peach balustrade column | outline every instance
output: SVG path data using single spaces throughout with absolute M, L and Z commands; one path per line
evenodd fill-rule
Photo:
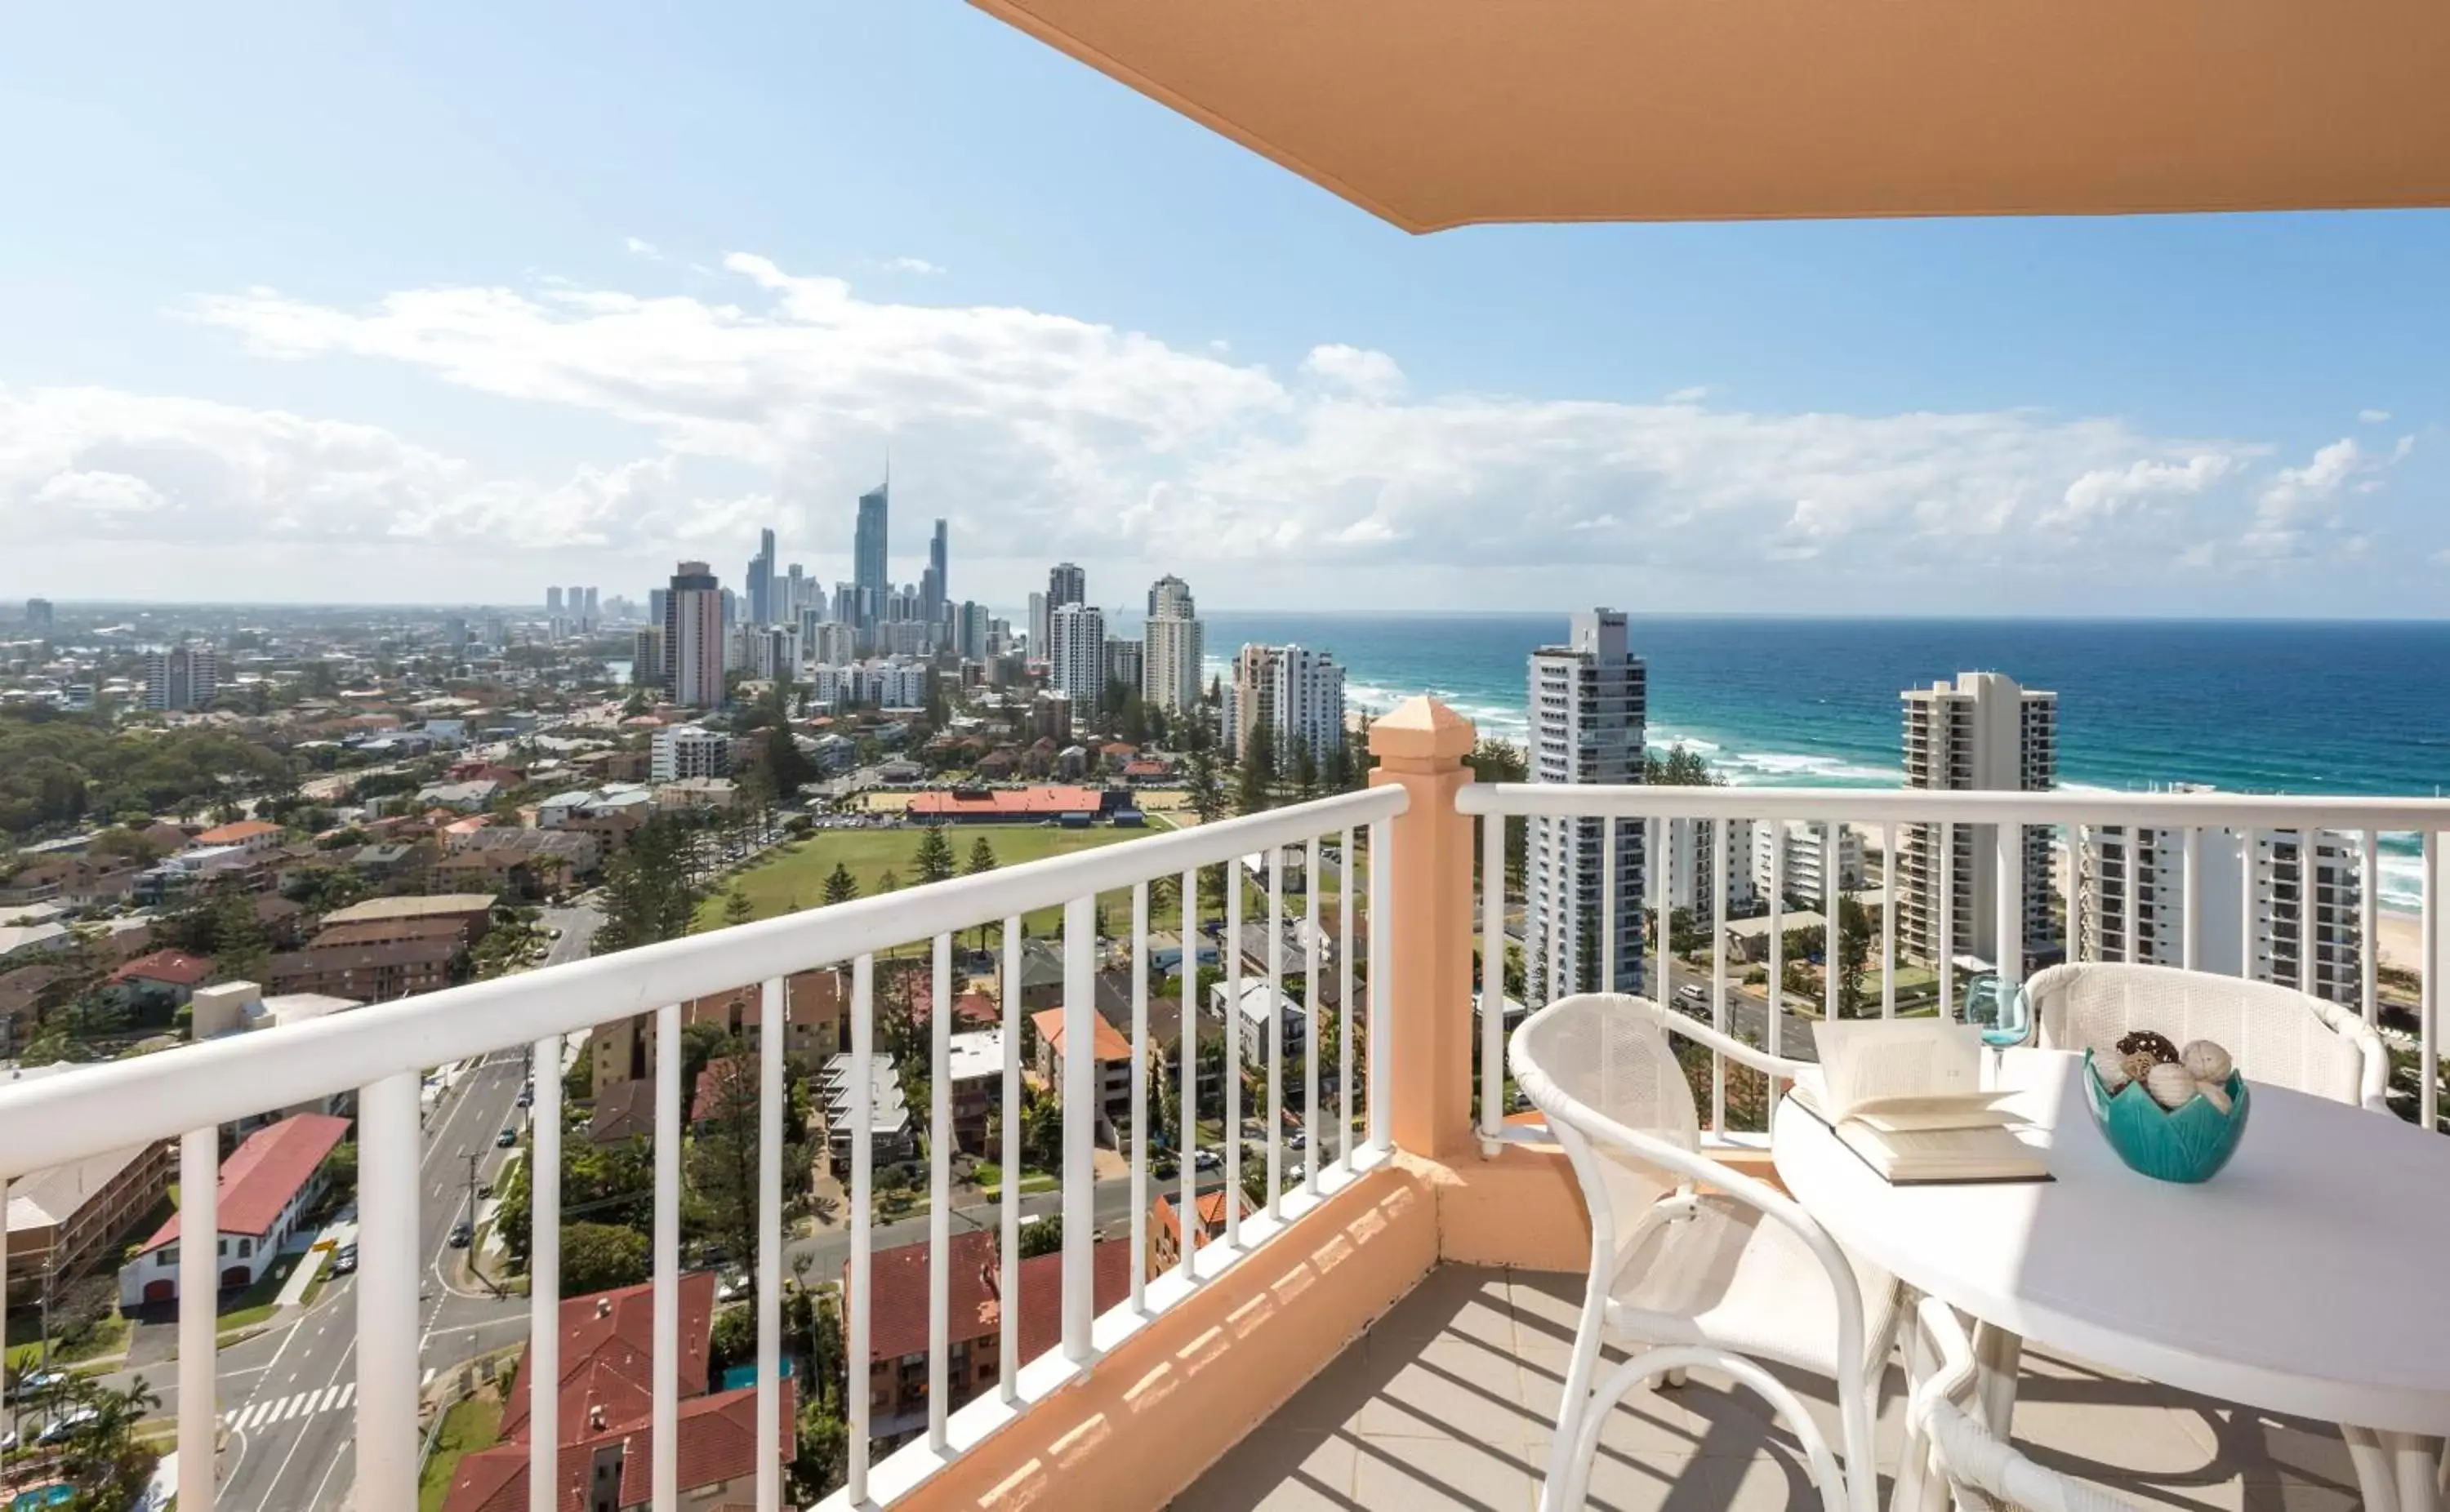
M 1431 697 L 1414 697 L 1371 725 L 1369 746 L 1377 762 L 1371 785 L 1402 785 L 1410 795 L 1409 808 L 1391 824 L 1390 960 L 1369 962 L 1371 973 L 1386 970 L 1390 990 L 1390 1132 L 1398 1148 L 1446 1161 L 1477 1151 L 1470 1114 L 1472 1047 L 1474 825 L 1455 805 L 1456 793 L 1473 779 L 1464 761 L 1478 738 L 1472 723 Z

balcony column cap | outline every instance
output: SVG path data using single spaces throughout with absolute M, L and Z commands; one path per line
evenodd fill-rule
M 1400 764 L 1429 769 L 1455 767 L 1473 750 L 1478 736 L 1474 724 L 1434 697 L 1420 695 L 1410 698 L 1369 726 L 1369 748 L 1384 764 Z

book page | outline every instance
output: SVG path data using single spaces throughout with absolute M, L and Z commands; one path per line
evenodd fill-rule
M 1826 1115 L 1835 1121 L 1856 1116 L 1868 1108 L 1883 1107 L 1927 1115 L 1985 1101 L 1981 1090 L 1981 1042 L 1976 1030 L 1935 1018 L 1821 1022 L 1814 1026 L 1822 1076 Z

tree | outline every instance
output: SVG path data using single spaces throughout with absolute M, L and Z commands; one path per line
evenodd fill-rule
M 980 834 L 972 845 L 965 871 L 967 875 L 981 875 L 997 870 L 998 863 L 993 847 L 987 836 Z
M 1186 788 L 1189 805 L 1202 823 L 1211 823 L 1223 815 L 1226 809 L 1225 798 L 1218 780 L 1215 753 L 1203 740 L 1190 751 L 1186 764 Z
M 1293 778 L 1299 797 L 1305 801 L 1318 796 L 1320 785 L 1320 770 L 1316 753 L 1308 738 L 1296 738 L 1293 746 Z
M 727 925 L 735 926 L 751 921 L 755 912 L 753 904 L 744 892 L 735 887 L 728 893 L 724 907 L 724 921 Z
M 702 1211 L 704 1227 L 738 1262 L 753 1270 L 758 1250 L 760 1208 L 760 1088 L 755 1067 L 748 1056 L 738 1056 L 716 1064 L 709 1079 L 709 1099 L 687 1153 L 690 1190 Z M 787 1116 L 782 1162 L 786 1208 L 795 1208 L 805 1194 L 809 1157 L 804 1139 L 793 1138 L 795 1121 Z
M 1665 756 L 1645 753 L 1645 783 L 1656 785 L 1701 786 L 1723 785 L 1724 779 L 1714 771 L 1703 758 L 1680 744 L 1670 747 Z
M 923 825 L 923 835 L 912 861 L 922 884 L 938 882 L 950 879 L 956 872 L 956 858 L 943 826 L 940 824 Z
M 606 868 L 604 921 L 593 941 L 597 952 L 611 952 L 676 938 L 688 933 L 696 898 L 690 876 L 696 864 L 697 836 L 675 816 L 659 816 L 640 825 L 622 853 Z
M 1273 731 L 1262 722 L 1254 725 L 1239 762 L 1238 774 L 1237 807 L 1244 814 L 1260 812 L 1272 806 L 1274 783 L 1276 775 L 1276 754 Z
M 775 792 L 785 802 L 793 799 L 803 785 L 814 780 L 817 774 L 814 764 L 798 746 L 787 721 L 778 719 L 768 730 L 764 756 L 765 770 L 770 775 Z M 778 695 L 787 685 L 778 683 L 776 690 Z
M 758 1344 L 757 1319 L 754 1308 L 748 1306 L 734 1306 L 716 1314 L 710 1328 L 709 1354 L 710 1366 L 718 1371 L 754 1360 Z
M 824 884 L 824 902 L 829 905 L 845 902 L 859 897 L 858 883 L 845 863 L 839 862 Z
M 571 1297 L 638 1284 L 650 1279 L 650 1244 L 647 1235 L 631 1228 L 591 1222 L 565 1223 L 561 1231 L 561 1295 Z
M 846 1479 L 848 1430 L 836 1405 L 812 1398 L 804 1405 L 796 1424 L 794 1456 L 790 1465 L 793 1504 L 810 1504 L 825 1498 L 843 1485 Z
M 901 882 L 897 873 L 893 870 L 888 868 L 878 877 L 875 891 L 880 894 L 889 893 L 900 888 Z
M 1844 895 L 1839 901 L 1838 960 L 1835 964 L 1838 972 L 1838 1010 L 1840 1018 L 1866 1018 L 1871 1012 L 1867 979 L 1872 961 L 1875 930 L 1871 910 L 1854 895 Z
M 1024 1260 L 1037 1256 L 1060 1252 L 1063 1245 L 1062 1220 L 1060 1213 L 1049 1213 L 1040 1217 L 1025 1220 L 1019 1225 L 1018 1247 L 1020 1255 Z
M 133 1503 L 148 1484 L 158 1456 L 136 1438 L 137 1425 L 161 1405 L 159 1397 L 141 1378 L 124 1389 L 113 1389 L 87 1377 L 71 1381 L 63 1394 L 66 1410 L 60 1415 L 79 1422 L 61 1446 L 61 1467 L 75 1494 L 68 1504 L 68 1512 L 118 1512 Z

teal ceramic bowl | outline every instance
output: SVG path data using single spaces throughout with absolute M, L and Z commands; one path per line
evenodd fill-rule
M 2188 1184 L 2207 1181 L 2228 1162 L 2245 1132 L 2250 1110 L 2250 1091 L 2241 1075 L 2232 1072 L 2225 1088 L 2232 1104 L 2226 1115 L 2200 1094 L 2176 1110 L 2164 1110 L 2138 1079 L 2110 1095 L 2089 1056 L 2085 1057 L 2084 1076 L 2088 1104 L 2109 1143 L 2128 1167 L 2156 1180 Z

